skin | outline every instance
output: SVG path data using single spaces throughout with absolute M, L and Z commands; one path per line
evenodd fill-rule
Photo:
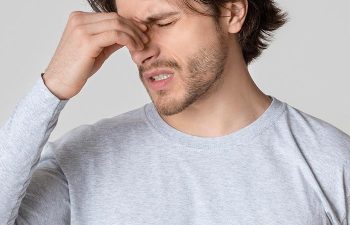
M 86 83 L 89 78 L 99 70 L 107 58 L 113 53 L 124 46 L 131 50 L 136 49 L 142 49 L 148 40 L 147 35 L 142 32 L 147 30 L 147 26 L 135 23 L 122 17 L 115 12 L 105 13 L 100 13 L 75 11 L 70 14 L 65 28 L 59 43 L 53 56 L 42 77 L 47 88 L 58 98 L 62 100 L 67 100 L 78 94 Z
M 219 32 L 213 18 L 200 15 L 190 12 L 176 2 L 153 0 L 142 1 L 138 0 L 117 0 L 118 15 L 148 25 L 149 29 L 145 32 L 150 39 L 143 50 L 129 50 L 133 60 L 139 69 L 140 78 L 163 120 L 176 129 L 188 134 L 203 137 L 214 137 L 226 135 L 242 128 L 255 121 L 271 105 L 271 99 L 256 86 L 250 75 L 237 40 L 237 34 L 241 28 L 247 12 L 247 4 L 245 0 L 227 3 L 226 7 L 233 10 L 224 9 L 222 13 L 225 17 L 220 18 L 219 25 Z M 173 79 L 166 89 L 159 91 L 155 91 L 150 88 L 146 80 L 142 75 L 145 71 L 158 68 L 167 68 L 175 72 Z M 171 12 L 179 12 L 179 14 L 151 23 L 145 21 L 147 17 L 160 12 Z M 205 9 L 205 6 L 193 2 L 192 5 L 201 10 Z M 156 24 L 164 24 L 174 22 L 166 27 L 160 27 Z

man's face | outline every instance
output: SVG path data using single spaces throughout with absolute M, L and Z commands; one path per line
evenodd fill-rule
M 228 51 L 227 41 L 223 33 L 218 31 L 213 18 L 192 13 L 186 9 L 178 6 L 165 0 L 117 0 L 118 13 L 122 16 L 137 21 L 145 21 L 147 17 L 160 13 L 174 12 L 174 15 L 165 18 L 151 23 L 147 32 L 150 39 L 143 50 L 130 51 L 133 60 L 138 67 L 140 78 L 159 113 L 168 116 L 179 113 L 196 101 L 204 99 L 206 95 L 215 90 L 216 85 L 223 80 L 221 76 L 226 62 Z M 144 77 L 144 74 L 163 69 L 172 73 L 170 77 L 162 81 L 156 81 L 151 78 Z M 198 2 L 191 5 L 203 8 Z M 162 27 L 159 24 L 170 24 Z

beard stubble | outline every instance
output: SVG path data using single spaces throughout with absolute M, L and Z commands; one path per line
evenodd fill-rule
M 184 80 L 184 95 L 179 99 L 172 97 L 171 92 L 173 90 L 161 90 L 156 92 L 156 96 L 152 96 L 151 92 L 145 86 L 148 93 L 159 114 L 166 116 L 177 114 L 184 110 L 195 102 L 205 98 L 220 87 L 220 81 L 222 81 L 222 76 L 227 59 L 228 53 L 228 48 L 227 43 L 220 29 L 218 33 L 216 40 L 211 43 L 207 46 L 200 49 L 194 55 L 188 59 L 187 69 L 188 73 Z M 175 69 L 182 69 L 175 61 L 168 61 L 166 62 L 157 62 L 153 65 L 165 65 Z

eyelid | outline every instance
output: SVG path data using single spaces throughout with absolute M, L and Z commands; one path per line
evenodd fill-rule
M 155 24 L 159 27 L 165 27 L 173 24 L 180 20 L 180 18 L 174 18 L 169 22 L 159 24 Z
M 170 22 L 161 24 L 158 24 L 156 25 L 161 27 L 169 25 L 173 23 L 173 21 Z

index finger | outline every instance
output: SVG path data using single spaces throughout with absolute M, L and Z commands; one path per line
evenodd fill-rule
M 101 21 L 108 19 L 115 19 L 121 16 L 118 13 L 114 12 L 97 12 L 99 13 L 93 12 L 84 12 L 81 14 L 82 22 L 80 23 L 84 24 L 93 23 Z

